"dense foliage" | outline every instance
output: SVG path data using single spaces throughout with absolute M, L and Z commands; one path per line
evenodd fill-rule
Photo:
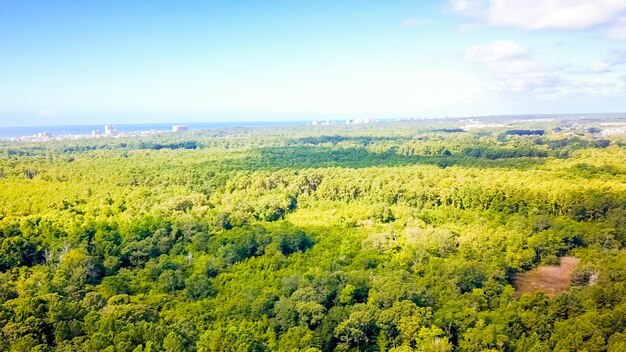
M 367 126 L 336 127 L 229 129 L 138 138 L 67 140 L 42 143 L 4 142 L 0 146 L 0 350 L 15 351 L 354 351 L 497 351 L 626 351 L 626 148 L 620 138 L 605 139 L 584 132 L 550 126 L 466 132 L 447 126 L 423 130 L 410 123 Z M 516 297 L 512 282 L 515 273 L 557 261 L 562 255 L 574 255 L 582 259 L 573 276 L 574 288 L 553 298 L 541 292 Z

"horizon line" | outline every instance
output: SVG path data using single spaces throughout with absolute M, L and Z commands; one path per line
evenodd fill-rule
M 347 117 L 343 118 L 331 117 L 326 118 L 320 117 L 313 118 L 312 117 L 299 119 L 276 119 L 248 120 L 244 119 L 238 120 L 215 120 L 193 121 L 136 122 L 124 122 L 120 123 L 112 122 L 97 122 L 84 124 L 80 123 L 76 124 L 67 123 L 55 124 L 1 125 L 0 123 L 0 128 L 64 127 L 97 126 L 104 126 L 109 125 L 120 126 L 143 125 L 167 125 L 186 124 L 190 125 L 197 124 L 228 124 L 232 123 L 241 124 L 249 123 L 253 124 L 264 123 L 288 123 L 312 121 L 342 121 L 356 119 L 353 117 Z M 420 116 L 385 117 L 371 118 L 374 120 L 391 121 L 401 120 L 405 121 L 412 120 L 436 120 L 472 118 L 489 118 L 500 117 L 504 118 L 525 117 L 555 117 L 567 115 L 579 116 L 582 115 L 609 115 L 626 114 L 626 111 L 618 111 L 614 112 L 583 112 L 569 113 L 565 112 L 559 113 L 526 113 L 504 114 L 497 114 L 450 116 L 428 116 L 424 115 Z

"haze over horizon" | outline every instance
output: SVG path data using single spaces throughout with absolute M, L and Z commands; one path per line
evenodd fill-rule
M 249 1 L 214 2 L 120 1 L 99 2 L 7 0 L 0 3 L 0 126 L 181 122 L 326 119 L 358 117 L 382 118 L 561 113 L 626 112 L 626 0 L 575 1 L 559 0 L 505 0 L 475 1 L 469 0 L 360 2 L 355 0 L 306 3 L 295 1 L 273 1 L 261 3 Z

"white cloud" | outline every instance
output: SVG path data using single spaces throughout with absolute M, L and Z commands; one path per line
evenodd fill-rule
M 551 68 L 539 61 L 532 58 L 527 49 L 514 42 L 506 40 L 501 40 L 485 45 L 474 45 L 469 47 L 466 51 L 465 56 L 466 60 L 479 65 L 487 70 L 495 82 L 497 89 L 514 92 L 533 92 L 551 89 L 559 85 L 562 80 L 558 69 Z
M 610 55 L 609 60 L 608 60 L 611 65 L 621 65 L 626 64 L 626 50 L 622 50 L 620 51 L 615 51 Z
M 591 96 L 606 96 L 623 95 L 626 85 L 616 77 L 609 75 L 610 76 L 599 77 L 595 74 L 580 74 L 578 75 L 571 75 L 568 79 L 566 88 L 568 93 L 584 93 Z
M 480 63 L 492 63 L 505 60 L 522 57 L 527 55 L 528 51 L 514 42 L 506 40 L 500 40 L 488 45 L 473 45 L 468 48 L 465 53 L 465 58 L 471 62 Z
M 560 70 L 551 68 L 539 61 L 531 59 L 524 59 L 507 62 L 502 62 L 495 65 L 491 65 L 489 68 L 502 89 L 517 92 L 535 92 L 553 90 L 559 87 L 563 80 L 561 76 Z
M 618 51 L 609 55 L 602 61 L 584 68 L 567 65 L 551 64 L 535 58 L 530 54 L 529 50 L 514 42 L 508 41 L 497 41 L 486 45 L 474 45 L 467 48 L 465 55 L 466 60 L 473 63 L 487 74 L 487 77 L 498 91 L 514 94 L 530 95 L 546 99 L 559 99 L 572 94 L 586 94 L 590 96 L 613 96 L 623 94 L 626 90 L 626 83 L 619 79 L 619 74 L 626 63 L 626 51 Z
M 467 11 L 471 3 L 471 0 L 451 0 L 451 4 L 453 9 L 456 11 L 462 12 L 463 11 Z
M 591 67 L 591 71 L 595 73 L 603 73 L 610 72 L 611 70 L 611 64 L 604 62 L 596 62 L 598 63 L 594 63 Z
M 582 30 L 601 25 L 607 25 L 611 26 L 607 33 L 608 37 L 614 39 L 626 39 L 626 0 L 449 0 L 454 11 L 478 18 L 496 26 L 509 26 L 516 27 L 526 30 L 556 29 L 575 30 Z
M 606 57 L 603 61 L 595 63 L 591 66 L 591 71 L 594 73 L 603 73 L 612 72 L 619 67 L 626 64 L 626 51 L 615 51 Z
M 485 7 L 483 1 L 477 0 L 451 0 L 451 5 L 453 10 L 457 12 L 461 12 L 476 17 L 480 17 L 483 12 Z
M 508 25 L 530 30 L 546 29 L 550 28 L 561 29 L 585 29 L 612 21 L 622 11 L 626 10 L 626 0 L 620 0 L 495 0 L 491 0 L 487 15 L 489 22 L 495 25 Z
M 622 40 L 626 40 L 626 15 L 618 20 L 611 26 L 607 32 L 607 37 L 611 39 Z
M 37 116 L 42 117 L 53 117 L 57 115 L 56 111 L 47 109 L 48 110 L 41 110 L 37 112 Z

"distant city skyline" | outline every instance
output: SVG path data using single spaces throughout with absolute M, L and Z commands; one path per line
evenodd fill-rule
M 131 1 L 9 0 L 0 2 L 0 126 L 17 126 L 140 123 L 183 123 L 225 121 L 285 121 L 326 119 L 431 117 L 514 114 L 625 112 L 626 108 L 626 0 L 467 0 L 362 2 L 357 0 L 304 2 L 298 1 Z

